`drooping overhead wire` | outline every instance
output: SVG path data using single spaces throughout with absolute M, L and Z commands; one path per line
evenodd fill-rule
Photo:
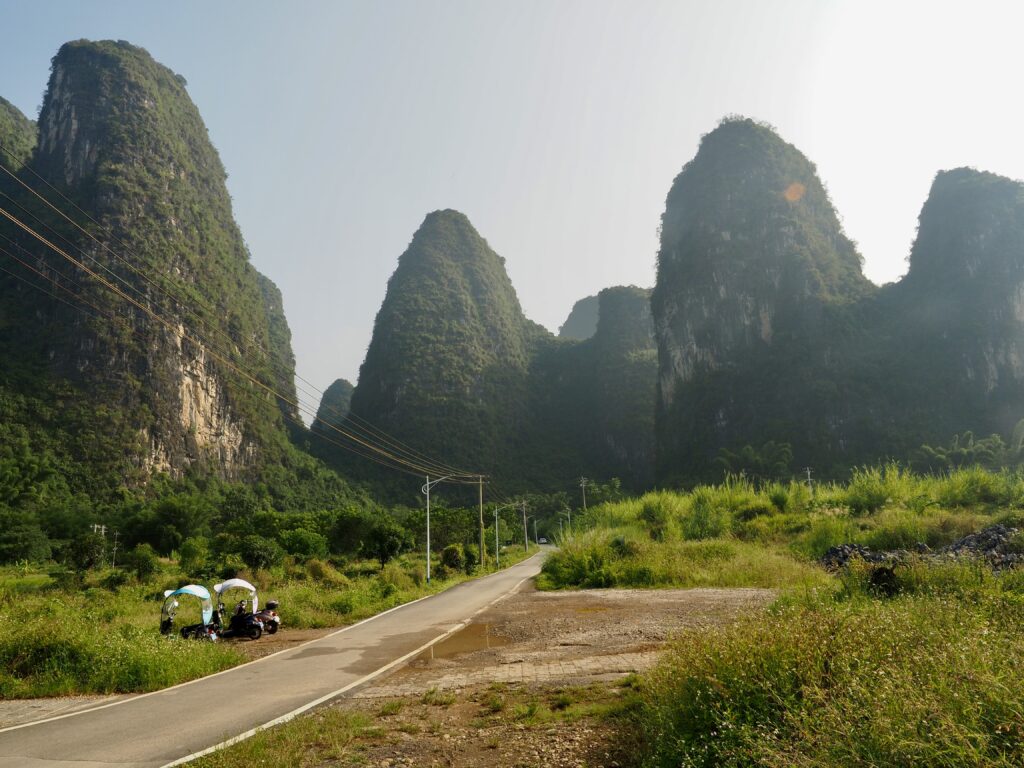
M 258 388 L 302 412 L 309 413 L 308 408 L 280 393 L 222 354 L 212 345 L 187 332 L 183 324 L 176 325 L 105 278 L 82 261 L 76 258 L 5 209 L 0 207 L 0 215 L 97 281 L 106 288 L 176 335 L 206 349 L 211 356 L 234 373 L 246 379 Z M 376 458 L 386 460 L 396 468 L 401 467 L 414 474 L 430 474 L 436 468 L 413 462 L 402 456 L 395 454 L 382 445 L 364 439 L 321 419 L 325 426 L 366 450 L 356 450 L 352 452 L 369 457 L 376 454 Z M 468 477 L 464 478 L 452 477 L 453 482 L 466 481 Z M 342 445 L 346 449 L 351 450 L 352 446 Z
M 219 349 L 220 355 L 231 356 L 232 350 L 240 345 L 238 341 L 216 326 L 211 329 L 202 317 L 189 307 L 189 301 L 194 301 L 209 314 L 214 312 L 197 297 L 182 297 L 171 287 L 164 287 L 115 251 L 0 163 L 0 169 L 26 190 L 147 283 L 156 292 L 174 300 L 177 310 L 185 312 L 207 330 L 224 337 L 228 342 L 228 350 Z M 474 473 L 431 458 L 389 435 L 355 413 L 344 414 L 345 431 L 353 433 L 359 438 L 347 437 L 380 445 L 389 453 L 402 457 L 406 462 L 435 474 L 477 477 L 480 473 Z M 94 258 L 81 247 L 71 243 L 56 231 L 9 196 L 0 194 L 70 248 L 77 249 L 83 256 L 147 302 L 153 299 Z M 115 235 L 111 228 L 105 228 L 78 205 L 30 167 L 25 165 L 26 170 L 54 193 L 98 227 L 105 230 L 108 236 L 142 263 L 142 259 Z M 306 386 L 295 385 L 297 392 L 309 397 L 319 396 L 322 401 L 323 392 L 296 372 L 290 372 Z M 258 343 L 256 349 L 265 361 L 273 366 L 277 364 Z M 193 331 L 193 335 L 207 348 L 217 349 L 211 342 Z M 312 414 L 314 419 L 339 432 L 338 426 Z M 337 417 L 344 416 L 328 404 L 325 410 Z M 14 158 L 12 152 L 0 144 L 0 149 Z M 287 397 L 274 393 L 283 400 L 291 404 Z M 280 375 L 287 375 L 289 371 L 276 371 Z M 236 354 L 240 356 L 245 353 L 238 348 Z

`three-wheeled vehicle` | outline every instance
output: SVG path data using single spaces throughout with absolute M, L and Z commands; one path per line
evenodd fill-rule
M 176 613 L 179 606 L 178 597 L 186 595 L 200 599 L 201 607 L 201 622 L 195 624 L 184 626 L 179 631 L 181 637 L 188 639 L 202 639 L 212 641 L 217 640 L 217 628 L 213 622 L 214 612 L 210 593 L 206 588 L 200 585 L 190 584 L 174 590 L 165 590 L 164 595 L 164 601 L 161 612 L 160 630 L 162 634 L 169 635 L 173 633 Z
M 253 640 L 260 639 L 265 625 L 258 615 L 258 597 L 256 587 L 244 579 L 232 578 L 214 586 L 218 609 L 214 616 L 214 623 L 219 627 L 222 637 L 247 637 Z M 248 593 L 248 600 L 244 597 L 236 603 L 230 616 L 226 615 L 223 595 L 230 590 L 241 590 Z M 227 626 L 223 628 L 226 620 Z

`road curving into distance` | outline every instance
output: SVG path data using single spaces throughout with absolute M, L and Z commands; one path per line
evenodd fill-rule
M 199 680 L 79 712 L 0 729 L 0 768 L 107 768 L 111 766 L 161 768 L 178 765 L 232 741 L 243 739 L 262 727 L 279 723 L 332 699 L 403 663 L 442 637 L 459 629 L 479 612 L 516 589 L 521 583 L 539 573 L 543 555 L 538 554 L 503 571 L 458 585 L 441 593 L 398 607 L 314 641 Z

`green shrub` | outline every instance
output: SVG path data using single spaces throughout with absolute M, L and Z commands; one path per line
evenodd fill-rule
M 328 541 L 326 537 L 314 531 L 300 528 L 283 532 L 281 538 L 281 544 L 285 552 L 296 557 L 301 560 L 312 558 L 322 559 L 328 556 Z
M 715 493 L 706 487 L 699 487 L 693 492 L 689 509 L 682 522 L 682 537 L 687 540 L 696 540 L 719 537 L 729 530 L 729 516 L 727 512 L 716 505 Z
M 847 486 L 844 501 L 854 515 L 872 514 L 883 507 L 889 498 L 889 490 L 886 483 L 883 470 L 875 466 L 855 469 Z
M 466 565 L 466 553 L 462 544 L 458 543 L 447 545 L 442 551 L 440 559 L 442 565 L 451 570 L 460 571 L 464 569 Z
M 132 571 L 140 581 L 145 581 L 158 571 L 159 565 L 159 560 L 153 547 L 146 543 L 141 543 L 124 555 L 123 566 Z
M 256 535 L 249 535 L 242 538 L 239 545 L 239 555 L 247 566 L 254 570 L 264 570 L 279 564 L 284 556 L 284 552 L 276 541 Z
M 199 574 L 203 572 L 207 566 L 210 554 L 210 550 L 207 538 L 191 537 L 184 540 L 179 549 L 179 562 L 182 569 L 191 575 Z
M 994 473 L 977 466 L 955 470 L 940 480 L 936 499 L 945 507 L 967 507 L 994 504 L 1012 497 L 1012 483 L 1006 473 Z
M 651 538 L 658 540 L 664 540 L 673 536 L 680 518 L 685 513 L 686 507 L 684 498 L 672 493 L 661 492 L 645 494 L 640 500 L 641 505 L 638 517 L 646 526 Z

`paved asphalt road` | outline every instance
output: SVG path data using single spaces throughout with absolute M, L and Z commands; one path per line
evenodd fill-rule
M 459 585 L 440 594 L 401 607 L 315 641 L 208 678 L 102 708 L 0 731 L 0 768 L 135 766 L 160 768 L 319 701 L 329 699 L 431 643 L 539 572 L 542 556 L 537 555 L 502 572 Z

